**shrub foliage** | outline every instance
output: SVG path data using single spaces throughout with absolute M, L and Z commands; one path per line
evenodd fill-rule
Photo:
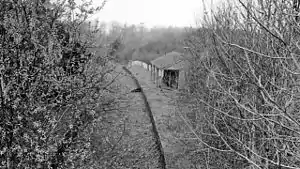
M 89 49 L 93 44 L 91 39 L 83 40 L 82 33 L 91 33 L 89 29 L 80 30 L 80 26 L 89 16 L 102 8 L 91 8 L 91 2 L 85 2 L 79 5 L 72 0 L 67 1 L 27 0 L 18 1 L 2 0 L 0 4 L 0 115 L 0 168 L 78 168 L 86 166 L 92 166 L 94 152 L 92 138 L 93 129 L 107 114 L 117 108 L 115 96 L 108 90 L 112 83 L 106 76 L 111 72 L 111 67 L 106 56 L 95 56 Z

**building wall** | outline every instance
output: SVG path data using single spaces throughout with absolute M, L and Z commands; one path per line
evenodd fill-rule
M 161 86 L 162 85 L 164 70 L 160 69 L 159 69 L 158 76 L 159 80 L 158 81 L 158 85 Z
M 139 61 L 132 61 L 132 65 L 141 65 L 141 62 Z
M 150 66 L 151 76 L 151 80 L 155 83 L 157 87 L 163 85 L 164 81 L 163 79 L 164 75 L 167 70 L 161 69 L 159 69 L 153 65 Z M 188 67 L 187 66 L 181 69 L 182 70 L 177 70 L 178 72 L 176 76 L 177 76 L 176 83 L 177 81 L 177 85 L 176 86 L 178 90 L 185 89 L 186 89 L 186 81 L 187 75 L 186 75 L 188 71 Z M 174 88 L 175 90 L 175 86 L 173 86 Z M 172 83 L 173 85 L 175 84 L 173 83 Z
M 159 76 L 162 77 L 163 75 L 163 70 L 159 69 Z
M 137 65 L 143 67 L 143 68 L 148 70 L 149 65 L 148 64 L 141 61 L 134 61 L 130 62 L 131 65 L 134 66 L 132 65 Z
M 186 75 L 185 70 L 180 70 L 179 72 L 178 85 L 178 89 L 184 89 L 185 87 L 185 82 L 186 80 L 185 73 Z
M 147 64 L 146 63 L 142 63 L 143 68 L 146 69 L 147 69 Z

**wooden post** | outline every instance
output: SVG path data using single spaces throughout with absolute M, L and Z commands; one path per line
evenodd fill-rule
M 165 70 L 162 70 L 161 79 L 161 87 L 163 84 L 163 79 Z
M 156 73 L 157 69 L 158 68 L 154 67 L 154 82 L 156 85 Z
M 172 75 L 171 77 L 172 72 L 170 70 L 169 73 L 169 87 L 172 87 L 171 83 L 171 79 Z
M 158 84 L 159 74 L 159 68 L 156 68 L 156 85 L 158 88 Z
M 180 88 L 179 87 L 179 76 L 180 70 L 179 70 L 177 71 L 176 72 L 176 89 Z
M 153 81 L 155 85 L 156 83 L 156 67 L 154 65 L 153 70 Z
M 152 76 L 152 82 L 154 79 L 154 67 L 153 64 L 151 68 L 153 69 L 151 70 Z
M 160 69 L 158 73 L 159 73 L 158 80 L 158 85 L 157 86 L 159 87 L 161 83 L 161 74 L 162 70 Z
M 152 66 L 151 64 L 150 66 L 150 78 L 151 82 L 153 79 Z

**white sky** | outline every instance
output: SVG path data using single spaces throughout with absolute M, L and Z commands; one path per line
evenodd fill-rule
M 162 26 L 176 26 L 180 27 L 189 26 L 196 26 L 196 19 L 201 17 L 203 14 L 203 9 L 202 0 L 108 0 L 103 10 L 96 14 L 92 19 L 98 18 L 101 21 L 109 22 L 113 21 L 117 21 L 123 24 L 125 23 L 130 24 L 137 24 L 144 23 L 145 27 Z M 100 5 L 104 0 L 94 0 L 94 4 Z M 204 0 L 209 8 L 211 0 Z

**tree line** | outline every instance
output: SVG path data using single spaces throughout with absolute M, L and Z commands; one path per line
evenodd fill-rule
M 147 28 L 142 25 L 123 25 L 117 22 L 107 23 L 102 23 L 98 22 L 103 28 L 107 29 L 106 36 L 107 41 L 114 45 L 116 48 L 115 54 L 116 58 L 119 62 L 125 63 L 131 60 L 138 60 L 148 62 L 169 52 L 175 51 L 180 52 L 184 52 L 183 46 L 183 42 L 185 37 L 187 33 L 187 28 L 168 27 L 168 28 L 161 27 Z

